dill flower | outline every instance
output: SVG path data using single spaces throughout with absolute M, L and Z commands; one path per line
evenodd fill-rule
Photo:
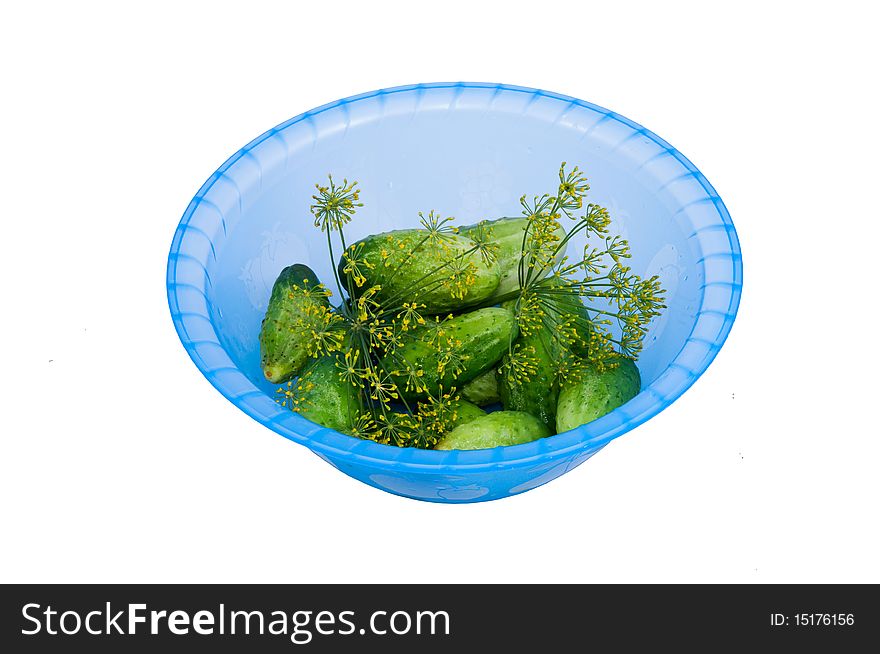
M 535 348 L 532 346 L 524 346 L 518 342 L 499 368 L 510 380 L 518 384 L 529 382 L 537 370 L 537 361 Z
M 425 318 L 418 311 L 427 307 L 425 304 L 420 304 L 416 302 L 404 302 L 402 306 L 402 310 L 397 314 L 397 318 L 400 319 L 403 331 L 408 331 L 411 327 L 424 325 L 426 322 Z
M 344 178 L 342 186 L 337 186 L 329 174 L 329 182 L 327 186 L 315 184 L 318 194 L 312 196 L 314 203 L 310 209 L 315 218 L 315 226 L 324 231 L 341 231 L 343 226 L 351 221 L 357 207 L 363 206 L 359 201 L 359 191 L 356 187 L 358 182 L 349 182 Z
M 345 264 L 343 268 L 343 273 L 349 276 L 358 288 L 362 287 L 367 281 L 364 273 L 375 268 L 375 265 L 362 256 L 363 243 L 359 242 L 351 246 L 346 250 L 342 254 Z
M 468 293 L 469 289 L 475 281 L 476 267 L 473 262 L 460 257 L 456 257 L 449 260 L 448 264 L 449 268 L 447 277 L 442 284 L 449 290 L 451 296 L 460 300 L 464 299 Z
M 432 445 L 458 420 L 458 402 L 460 398 L 456 393 L 456 387 L 450 388 L 448 392 L 443 393 L 442 386 L 438 395 L 429 397 L 427 401 L 418 403 L 417 414 L 421 419 L 423 428 L 436 439 Z
M 458 233 L 458 228 L 452 224 L 454 219 L 452 217 L 442 218 L 431 209 L 427 217 L 421 212 L 418 213 L 420 219 L 420 223 L 427 232 L 427 241 L 433 245 L 445 246 L 449 242 L 451 236 Z
M 493 236 L 493 230 L 485 220 L 477 224 L 475 228 L 469 233 L 469 237 L 474 246 L 485 264 L 489 265 L 495 263 L 498 257 L 499 245 L 492 240 Z
M 575 211 L 581 209 L 583 205 L 583 199 L 590 187 L 585 176 L 576 165 L 568 174 L 565 171 L 566 162 L 563 162 L 560 167 L 559 174 L 559 184 L 557 194 L 557 199 L 561 208 L 566 211 Z
M 423 367 L 418 367 L 411 365 L 404 361 L 404 367 L 399 369 L 393 370 L 391 374 L 398 378 L 402 378 L 403 389 L 407 392 L 412 392 L 417 393 L 426 392 L 427 390 L 423 381 L 424 371 Z
M 378 401 L 387 407 L 391 401 L 399 399 L 398 389 L 396 384 L 392 378 L 391 374 L 383 371 L 378 373 L 375 368 L 370 371 L 368 380 L 370 387 L 369 395 L 371 399 Z
M 363 380 L 367 378 L 368 372 L 366 368 L 358 367 L 358 360 L 361 355 L 361 351 L 353 348 L 348 348 L 345 353 L 342 362 L 337 357 L 336 366 L 340 371 L 339 376 L 340 380 L 355 387 L 359 387 L 363 385 Z
M 439 356 L 437 362 L 437 372 L 442 377 L 448 372 L 453 378 L 457 378 L 465 368 L 465 365 L 471 356 L 461 353 L 461 341 L 454 340 L 450 339 L 438 352 Z
M 343 327 L 344 317 L 323 305 L 316 305 L 306 309 L 307 320 L 302 326 L 311 335 L 311 339 L 307 342 L 306 347 L 311 357 L 318 357 L 341 350 L 345 339 L 345 333 Z
M 516 314 L 517 324 L 521 334 L 525 336 L 531 335 L 543 326 L 546 313 L 544 309 L 544 304 L 541 299 L 535 291 L 530 289 L 526 289 L 522 291 L 518 302 Z
M 354 422 L 349 432 L 352 436 L 363 439 L 372 439 L 377 427 L 376 423 L 372 414 L 368 412 L 360 412 Z
M 295 380 L 288 381 L 285 386 L 277 389 L 276 393 L 281 396 L 278 401 L 280 405 L 290 408 L 291 411 L 300 412 L 311 405 L 311 401 L 306 398 L 310 392 L 314 390 L 316 386 L 311 380 L 311 372 L 307 372 Z

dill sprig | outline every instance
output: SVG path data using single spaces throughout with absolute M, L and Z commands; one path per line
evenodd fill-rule
M 577 166 L 567 172 L 564 161 L 559 170 L 557 193 L 536 196 L 529 202 L 524 195 L 520 201 L 527 224 L 524 231 L 518 272 L 520 288 L 516 295 L 514 309 L 520 332 L 526 336 L 539 330 L 557 354 L 557 381 L 566 382 L 576 378 L 583 367 L 578 358 L 578 354 L 601 369 L 615 366 L 620 354 L 635 359 L 641 351 L 649 324 L 664 308 L 664 293 L 657 276 L 645 279 L 634 273 L 626 263 L 631 257 L 629 242 L 609 233 L 611 218 L 607 209 L 599 205 L 584 202 L 590 187 L 584 174 Z M 528 380 L 528 358 L 511 343 L 506 365 L 510 376 L 522 383 Z M 583 232 L 587 239 L 581 258 L 573 261 L 562 254 L 573 237 Z M 564 217 L 574 222 L 563 237 L 559 236 L 560 220 Z M 611 327 L 616 324 L 620 335 L 615 335 Z
M 332 233 L 336 234 L 342 248 L 340 269 L 333 268 L 338 286 L 348 290 L 350 296 L 333 309 L 325 305 L 309 306 L 303 318 L 292 327 L 310 335 L 307 347 L 311 357 L 333 356 L 340 380 L 358 389 L 358 411 L 350 431 L 355 436 L 397 446 L 431 448 L 455 418 L 449 407 L 459 399 L 454 388 L 430 394 L 424 383 L 424 368 L 407 361 L 400 353 L 405 344 L 419 338 L 437 353 L 437 373 L 455 379 L 460 373 L 467 358 L 461 351 L 461 343 L 443 329 L 444 320 L 422 314 L 427 305 L 418 298 L 439 290 L 460 301 L 466 298 L 475 278 L 475 257 L 491 264 L 497 250 L 487 223 L 468 238 L 460 237 L 452 217 L 443 217 L 435 211 L 420 214 L 421 233 L 387 236 L 378 262 L 366 258 L 362 241 L 347 247 L 344 232 L 360 204 L 357 183 L 346 180 L 339 186 L 330 176 L 327 185 L 316 184 L 317 192 L 310 207 L 316 227 L 327 233 L 327 249 L 332 267 L 335 263 Z M 367 284 L 372 272 L 380 265 L 393 277 L 417 257 L 429 252 L 439 263 L 420 277 L 392 293 L 383 293 L 382 284 Z M 282 404 L 296 411 L 303 410 L 303 398 L 312 388 L 306 374 L 279 390 Z M 291 293 L 333 296 L 325 286 L 308 288 L 292 287 Z M 411 391 L 428 397 L 412 406 L 403 395 Z

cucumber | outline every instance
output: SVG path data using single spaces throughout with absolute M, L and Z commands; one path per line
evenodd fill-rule
M 554 353 L 557 349 L 543 329 L 526 336 L 520 335 L 513 347 L 535 349 L 531 355 L 535 361 L 536 371 L 530 375 L 530 381 L 519 383 L 506 374 L 504 367 L 508 357 L 504 357 L 497 373 L 499 394 L 505 410 L 526 412 L 536 417 L 552 432 L 555 428 L 557 404 L 559 390 L 556 381 L 555 359 Z
M 500 401 L 500 398 L 496 376 L 496 369 L 491 369 L 477 377 L 463 386 L 460 393 L 462 398 L 479 406 L 484 406 L 495 403 Z
M 407 366 L 424 369 L 420 380 L 424 390 L 405 389 L 402 381 L 398 384 L 400 393 L 406 399 L 416 399 L 438 394 L 441 386 L 446 391 L 453 387 L 459 388 L 492 368 L 507 349 L 510 339 L 515 336 L 516 330 L 513 314 L 507 309 L 496 307 L 488 307 L 447 319 L 438 327 L 436 323 L 427 324 L 409 332 L 402 346 L 392 353 L 385 354 L 380 360 L 381 368 L 390 372 L 402 370 Z M 440 337 L 444 343 L 451 341 L 456 343 L 453 349 L 458 356 L 463 357 L 457 377 L 453 375 L 449 367 L 440 372 L 439 367 L 441 356 L 429 340 L 433 335 L 436 340 L 438 328 L 444 332 Z
M 376 298 L 384 300 L 397 307 L 406 302 L 424 304 L 423 313 L 428 314 L 445 313 L 459 308 L 464 304 L 476 304 L 490 297 L 497 287 L 500 279 L 500 270 L 496 263 L 487 264 L 477 251 L 459 259 L 471 267 L 465 283 L 457 285 L 451 283 L 452 266 L 443 264 L 470 250 L 474 244 L 470 239 L 459 234 L 445 233 L 442 242 L 427 239 L 428 231 L 423 229 L 405 229 L 369 236 L 354 244 L 347 250 L 363 262 L 358 268 L 365 280 L 361 286 L 353 284 L 345 272 L 346 260 L 341 256 L 338 267 L 339 275 L 343 285 L 350 294 L 357 296 L 359 290 L 378 285 L 382 287 Z
M 434 448 L 440 450 L 463 450 L 486 449 L 501 446 L 508 446 L 530 442 L 551 435 L 544 423 L 528 413 L 513 411 L 497 411 L 478 418 L 455 428 L 443 437 Z
M 556 423 L 557 432 L 562 433 L 594 420 L 610 412 L 629 401 L 639 393 L 641 384 L 639 371 L 631 358 L 619 357 L 617 366 L 600 372 L 594 365 L 587 366 L 579 381 L 565 385 L 560 392 L 557 410 Z
M 339 369 L 336 365 L 337 355 L 333 354 L 314 360 L 294 383 L 300 388 L 298 395 L 299 401 L 297 411 L 304 417 L 320 425 L 345 433 L 349 431 L 356 419 L 359 409 L 358 391 L 355 387 L 339 379 Z
M 524 231 L 528 223 L 528 219 L 524 217 L 509 217 L 485 222 L 483 228 L 491 228 L 492 239 L 498 246 L 496 264 L 500 273 L 499 284 L 488 299 L 500 299 L 504 296 L 519 289 L 519 263 L 522 251 Z M 480 223 L 460 228 L 459 233 L 463 236 L 467 237 L 475 233 L 480 227 Z M 560 225 L 556 232 L 560 239 L 565 238 L 565 229 Z M 565 247 L 556 255 L 556 261 L 560 261 L 564 255 Z M 550 273 L 549 269 L 544 272 L 544 276 Z
M 307 296 L 293 288 L 309 290 L 317 287 L 320 283 L 314 272 L 308 266 L 301 264 L 294 264 L 283 269 L 274 284 L 260 332 L 261 368 L 266 379 L 273 383 L 282 383 L 289 380 L 299 373 L 306 362 L 310 357 L 306 348 L 309 338 L 308 333 L 301 329 L 305 310 L 310 305 L 329 305 L 327 297 L 322 295 Z
M 465 400 L 459 399 L 453 403 L 454 407 L 453 419 L 447 420 L 446 428 L 447 432 L 488 414 L 475 404 Z

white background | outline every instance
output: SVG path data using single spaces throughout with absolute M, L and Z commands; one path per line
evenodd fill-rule
M 2 449 L 0 453 L 0 582 L 509 582 L 880 582 L 878 522 L 877 335 L 878 133 L 876 22 L 859 3 L 737 3 L 724 11 L 703 3 L 461 2 L 383 4 L 337 3 L 151 3 L 138 10 L 121 3 L 19 3 L 0 17 L 2 188 Z M 257 424 L 220 396 L 187 358 L 170 321 L 164 286 L 167 251 L 179 218 L 201 183 L 239 146 L 293 115 L 344 96 L 403 83 L 458 80 L 495 81 L 543 88 L 595 102 L 643 124 L 676 146 L 702 170 L 724 199 L 737 226 L 744 254 L 745 284 L 740 313 L 727 343 L 708 371 L 678 402 L 577 469 L 544 487 L 500 502 L 460 506 L 432 505 L 395 497 L 346 478 L 309 452 Z

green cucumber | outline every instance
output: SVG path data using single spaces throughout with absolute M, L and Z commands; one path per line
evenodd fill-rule
M 588 365 L 578 381 L 567 384 L 560 391 L 557 410 L 556 423 L 557 432 L 561 433 L 592 421 L 610 412 L 629 401 L 639 393 L 641 384 L 639 371 L 631 358 L 619 357 L 617 366 L 600 372 L 596 366 Z
M 528 413 L 513 411 L 497 411 L 478 418 L 455 428 L 443 437 L 434 448 L 440 450 L 466 450 L 483 449 L 527 443 L 550 435 L 550 431 L 543 422 Z
M 460 393 L 462 398 L 479 406 L 484 406 L 495 403 L 500 401 L 500 398 L 495 369 L 491 369 L 475 378 L 463 386 Z
M 318 424 L 344 433 L 348 432 L 356 420 L 359 410 L 358 390 L 352 385 L 341 380 L 337 364 L 337 355 L 333 354 L 313 361 L 294 383 L 298 389 L 298 400 L 297 411 L 304 417 Z
M 446 425 L 447 432 L 488 414 L 475 404 L 464 400 L 460 399 L 453 402 L 453 409 L 452 418 L 447 420 Z
M 298 291 L 294 287 L 304 290 L 314 289 L 320 282 L 313 271 L 307 266 L 302 264 L 294 264 L 283 269 L 274 284 L 260 331 L 261 368 L 267 380 L 276 384 L 288 381 L 301 371 L 302 367 L 310 357 L 306 347 L 309 340 L 309 334 L 300 328 L 304 318 L 306 308 L 310 305 L 330 305 L 327 299 L 324 295 L 308 296 Z
M 382 357 L 379 367 L 392 374 L 410 367 L 424 370 L 420 379 L 422 388 L 406 390 L 402 378 L 398 382 L 400 393 L 406 399 L 414 399 L 437 395 L 441 388 L 446 391 L 453 387 L 459 388 L 492 368 L 507 349 L 510 340 L 517 332 L 512 312 L 504 308 L 488 307 L 447 319 L 439 323 L 429 323 L 407 333 L 403 345 L 393 352 Z M 448 366 L 440 373 L 441 354 L 430 340 L 441 338 L 443 343 L 454 342 L 453 352 L 462 359 L 459 373 L 456 377 Z M 436 331 L 442 329 L 442 335 Z
M 360 287 L 352 283 L 345 271 L 347 263 L 344 256 L 340 258 L 338 269 L 343 286 L 355 296 L 362 290 L 378 285 L 382 287 L 376 298 L 395 306 L 413 302 L 425 305 L 424 314 L 438 314 L 456 310 L 464 304 L 476 304 L 489 298 L 497 288 L 500 278 L 500 269 L 494 262 L 487 265 L 478 251 L 463 255 L 475 246 L 471 239 L 455 233 L 444 233 L 441 240 L 429 239 L 427 229 L 405 229 L 369 236 L 349 247 L 346 253 L 353 253 L 359 262 L 358 269 L 365 280 Z M 450 279 L 454 269 L 446 263 L 455 259 L 471 267 L 466 281 L 456 286 Z

